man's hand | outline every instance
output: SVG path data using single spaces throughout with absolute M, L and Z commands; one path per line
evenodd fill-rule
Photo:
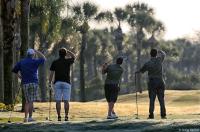
M 45 60 L 46 60 L 46 57 L 43 55 L 45 54 L 43 54 L 39 51 L 38 50 L 34 50 L 35 52 L 36 54 L 37 52 L 37 56 L 38 55 Z
M 71 57 L 75 59 L 78 58 L 76 56 L 72 51 L 68 50 L 67 49 L 67 54 Z
M 106 63 L 105 63 L 101 66 L 104 68 L 105 68 L 109 65 Z

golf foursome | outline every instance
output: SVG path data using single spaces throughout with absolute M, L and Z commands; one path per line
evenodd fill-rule
M 69 104 L 71 93 L 70 68 L 76 59 L 76 55 L 72 52 L 64 48 L 59 48 L 59 58 L 53 61 L 50 67 L 49 84 L 49 88 L 52 88 L 52 81 L 53 83 L 54 98 L 56 103 L 56 108 L 58 121 L 62 121 L 61 110 L 61 102 L 64 101 L 64 111 L 65 109 L 64 121 L 69 121 Z M 23 90 L 25 97 L 26 101 L 25 108 L 25 115 L 24 122 L 30 122 L 35 120 L 32 118 L 33 106 L 33 101 L 37 100 L 38 94 L 38 78 L 37 71 L 39 66 L 45 62 L 46 58 L 42 53 L 36 50 L 32 49 L 27 49 L 27 57 L 19 62 L 14 66 L 13 71 L 22 81 L 23 86 Z M 143 73 L 147 71 L 149 79 L 148 84 L 148 90 L 150 103 L 149 104 L 149 115 L 148 119 L 154 119 L 154 106 L 156 96 L 157 96 L 160 104 L 161 110 L 161 118 L 166 120 L 166 111 L 164 98 L 165 84 L 163 77 L 163 69 L 162 65 L 166 55 L 163 51 L 155 49 L 151 49 L 150 56 L 151 54 L 151 59 L 143 65 L 143 66 L 140 70 L 136 72 L 136 74 Z M 108 105 L 107 119 L 114 119 L 118 118 L 114 108 L 115 104 L 117 100 L 120 89 L 120 85 L 122 77 L 123 71 L 122 65 L 123 61 L 123 57 L 119 57 L 114 61 L 117 61 L 113 64 L 104 63 L 102 67 L 102 74 L 106 74 L 105 85 L 104 84 L 105 97 L 107 101 Z M 38 58 L 34 58 L 36 54 L 40 57 Z

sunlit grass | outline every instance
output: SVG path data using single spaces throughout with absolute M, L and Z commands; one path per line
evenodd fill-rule
M 179 91 L 169 90 L 171 91 L 166 91 L 166 105 L 168 118 L 173 119 L 199 119 L 200 117 L 200 100 L 199 91 Z M 84 103 L 76 102 L 71 102 L 70 105 L 70 114 L 69 116 L 70 120 L 75 121 L 85 121 L 99 119 L 105 119 L 107 114 L 107 104 L 104 98 L 103 100 L 93 101 Z M 118 102 L 115 107 L 115 110 L 117 114 L 118 114 L 120 118 L 133 118 L 133 120 L 136 116 L 136 113 L 135 94 L 131 94 L 127 95 L 124 95 L 119 97 Z M 146 119 L 148 115 L 148 111 L 149 103 L 147 91 L 146 91 L 141 94 L 138 94 L 139 117 L 142 119 Z M 45 121 L 46 119 L 49 115 L 49 103 L 47 102 L 45 103 L 35 103 L 35 111 L 37 111 L 33 113 L 33 117 L 37 119 L 39 121 Z M 23 121 L 24 114 L 19 112 L 13 112 L 11 120 L 13 122 L 19 122 Z M 57 118 L 55 106 L 55 102 L 52 102 L 51 107 L 51 119 L 55 121 L 57 120 Z M 9 112 L 0 112 L 0 122 L 7 122 L 9 114 Z M 155 115 L 156 119 L 160 119 L 159 110 L 159 105 L 157 100 L 156 99 Z M 19 103 L 15 108 L 15 111 L 20 110 L 21 106 Z M 64 118 L 64 114 L 63 103 L 62 105 L 62 114 Z

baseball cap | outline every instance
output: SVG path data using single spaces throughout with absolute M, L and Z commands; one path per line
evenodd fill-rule
M 28 49 L 27 51 L 27 55 L 31 55 L 35 54 L 35 51 L 32 49 Z

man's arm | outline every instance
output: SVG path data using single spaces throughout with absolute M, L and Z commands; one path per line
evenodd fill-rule
M 43 55 L 45 54 L 43 54 L 39 51 L 35 50 L 35 51 L 39 57 L 44 59 L 46 62 L 46 57 Z
M 143 73 L 147 71 L 148 69 L 147 70 L 148 66 L 147 63 L 145 63 L 142 68 L 138 71 L 135 72 L 136 74 L 141 73 Z
M 76 59 L 76 55 L 72 52 L 73 51 L 67 50 L 67 52 L 71 58 L 72 58 Z
M 161 60 L 163 62 L 166 56 L 166 53 L 164 51 L 160 50 L 158 52 L 158 56 Z
M 105 74 L 107 71 L 107 67 L 108 67 L 107 63 L 104 63 L 102 66 L 102 74 Z
M 17 63 L 12 70 L 12 72 L 16 74 L 16 76 L 20 79 L 22 79 L 22 77 L 20 73 L 20 63 Z

